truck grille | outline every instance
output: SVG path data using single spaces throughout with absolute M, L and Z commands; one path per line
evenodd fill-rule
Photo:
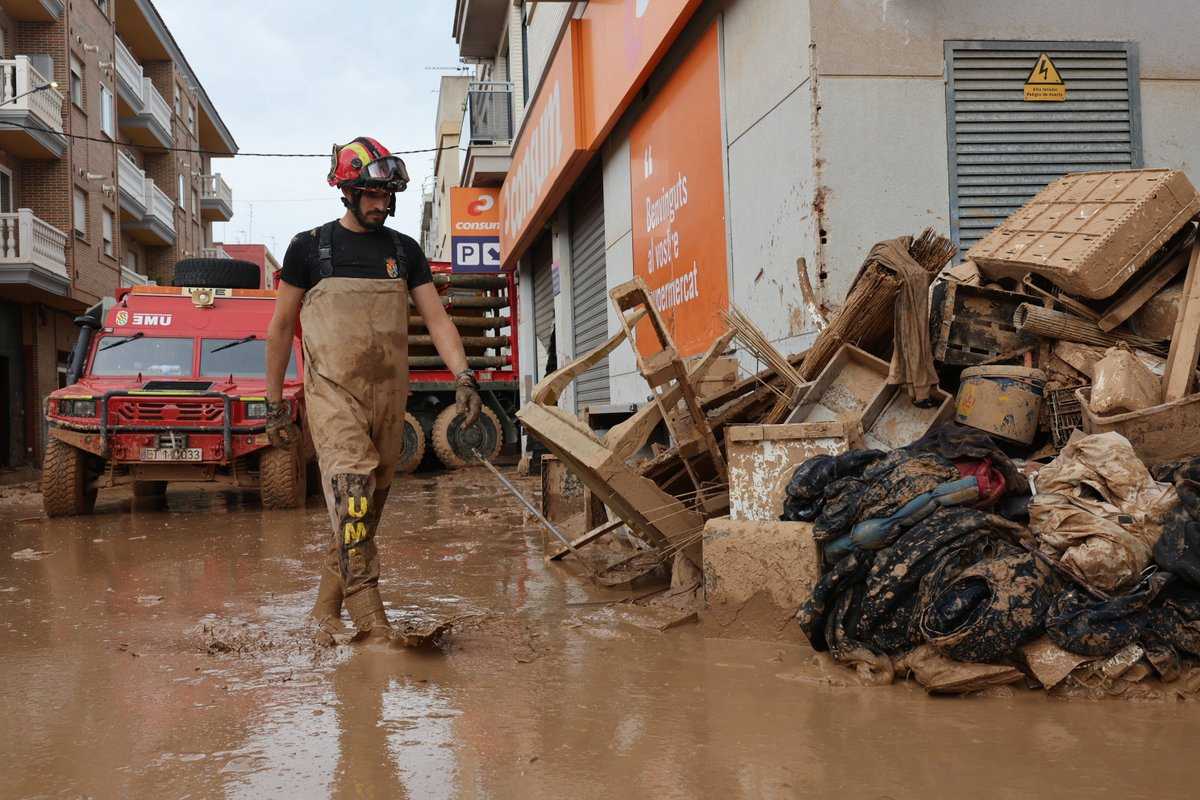
M 110 400 L 110 417 L 114 424 L 136 424 L 140 423 L 155 424 L 185 423 L 190 424 L 215 424 L 223 421 L 224 413 L 223 401 L 219 398 L 172 399 L 168 400 L 121 397 Z

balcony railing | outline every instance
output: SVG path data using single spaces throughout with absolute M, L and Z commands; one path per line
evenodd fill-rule
M 24 208 L 14 212 L 0 214 L 0 265 L 11 264 L 30 264 L 57 275 L 64 279 L 68 278 L 65 253 L 66 234 L 35 216 L 31 209 Z
M 144 171 L 128 156 L 122 152 L 118 152 L 118 184 L 120 192 L 130 201 L 133 207 L 130 211 L 139 217 L 145 213 L 147 201 L 147 178 Z
M 19 55 L 11 59 L 0 59 L 0 111 L 29 113 L 47 128 L 57 133 L 63 133 L 63 120 L 62 115 L 63 95 L 54 88 L 35 90 L 51 82 L 33 66 L 27 56 Z
M 222 247 L 207 247 L 205 248 L 201 248 L 200 253 L 201 257 L 205 258 L 222 259 L 232 259 L 232 256 L 227 253 Z
M 149 78 L 144 78 L 143 83 L 146 100 L 145 112 L 161 125 L 163 129 L 169 133 L 172 131 L 172 114 L 171 107 L 158 91 Z
M 228 207 L 232 207 L 232 190 L 219 173 L 201 176 L 201 200 L 213 200 L 225 203 Z
M 174 231 L 174 203 L 171 198 L 156 185 L 151 179 L 147 179 L 145 184 L 147 188 L 147 216 L 155 218 L 172 231 Z
M 467 98 L 468 102 L 467 117 L 470 144 L 509 144 L 513 138 L 512 82 L 471 82 L 468 86 Z
M 116 40 L 116 63 L 118 76 L 123 86 L 130 96 L 131 105 L 137 110 L 141 109 L 145 102 L 144 73 L 143 68 L 119 37 Z

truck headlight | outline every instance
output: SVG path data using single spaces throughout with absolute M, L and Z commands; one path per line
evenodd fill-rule
M 58 410 L 61 415 L 75 417 L 96 417 L 96 401 L 93 399 L 60 399 L 58 402 Z
M 267 403 L 262 400 L 254 400 L 252 401 L 244 401 L 243 406 L 244 418 L 249 419 L 264 419 L 267 415 Z

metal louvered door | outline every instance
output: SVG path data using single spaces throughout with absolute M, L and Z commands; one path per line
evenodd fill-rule
M 537 363 L 534 371 L 535 379 L 539 380 L 548 374 L 547 362 L 554 344 L 553 337 L 555 325 L 552 262 L 552 244 L 548 233 L 544 233 L 534 244 L 531 249 L 533 288 L 533 305 L 534 333 L 537 340 L 534 347 L 537 357 Z M 551 358 L 551 367 L 556 360 Z
M 1121 42 L 1033 42 L 949 41 L 945 45 L 947 116 L 952 237 L 962 253 L 1034 196 L 1044 185 L 1068 173 L 1141 167 L 1140 115 L 1137 44 Z M 1041 54 L 1047 53 L 1066 85 L 1066 100 L 1061 102 L 1032 102 L 1024 100 L 1024 86 Z
M 603 188 L 601 171 L 597 166 L 589 171 L 578 183 L 570 202 L 571 297 L 574 329 L 573 353 L 579 357 L 601 346 L 608 339 Z M 610 399 L 608 359 L 607 357 L 580 376 L 576 382 L 576 412 L 588 406 L 607 405 Z

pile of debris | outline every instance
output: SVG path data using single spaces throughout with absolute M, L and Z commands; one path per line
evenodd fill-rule
M 622 330 L 602 347 L 544 379 L 518 417 L 585 488 L 587 532 L 555 549 L 554 558 L 617 537 L 630 551 L 600 568 L 580 557 L 600 582 L 619 585 L 671 562 L 676 587 L 701 579 L 710 607 L 764 593 L 798 623 L 811 645 L 875 683 L 910 674 L 932 692 L 963 692 L 1020 681 L 1050 689 L 1062 683 L 1118 692 L 1150 676 L 1200 689 L 1200 626 L 1200 396 L 1196 385 L 1200 343 L 1200 195 L 1180 171 L 1145 170 L 1070 175 L 1054 182 L 951 266 L 955 246 L 931 231 L 880 243 L 870 251 L 836 316 L 822 320 L 801 266 L 804 301 L 822 327 L 807 352 L 786 357 L 736 308 L 725 316 L 730 330 L 694 363 L 681 360 L 640 279 L 611 292 Z M 629 338 L 653 400 L 603 435 L 556 404 L 565 387 Z M 726 353 L 735 344 L 768 368 L 738 381 Z

